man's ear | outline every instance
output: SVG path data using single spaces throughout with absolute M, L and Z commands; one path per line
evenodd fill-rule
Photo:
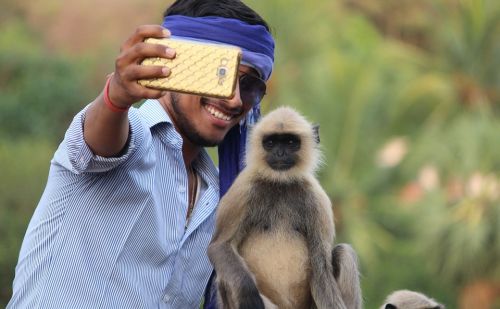
M 312 128 L 313 128 L 313 135 L 316 142 L 318 145 L 320 142 L 320 138 L 319 131 L 320 125 L 318 124 L 314 124 Z

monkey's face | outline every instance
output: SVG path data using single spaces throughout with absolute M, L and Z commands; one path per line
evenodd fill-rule
M 252 128 L 246 155 L 246 172 L 255 175 L 262 179 L 270 181 L 288 182 L 297 180 L 313 174 L 320 161 L 320 155 L 318 142 L 315 136 L 315 130 L 311 124 L 301 115 L 290 107 L 280 107 L 265 116 Z
M 298 135 L 288 133 L 284 133 L 282 134 L 272 134 L 264 136 L 262 140 L 262 146 L 266 153 L 265 156 L 266 163 L 274 170 L 279 171 L 285 171 L 295 166 L 298 160 L 298 153 L 301 147 L 301 141 Z

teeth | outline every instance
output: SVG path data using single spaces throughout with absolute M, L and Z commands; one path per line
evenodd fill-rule
M 213 106 L 207 105 L 206 108 L 210 113 L 211 114 L 215 117 L 219 119 L 225 120 L 227 121 L 231 120 L 232 117 L 224 114 L 221 112 L 215 109 Z

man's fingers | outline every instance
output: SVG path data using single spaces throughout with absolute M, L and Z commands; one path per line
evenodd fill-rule
M 118 77 L 115 75 L 108 91 L 111 101 L 120 106 L 128 106 L 142 99 L 155 98 L 160 98 L 163 94 L 164 90 L 154 89 L 148 88 L 141 85 L 137 82 L 137 79 L 143 79 L 158 75 L 157 72 L 162 71 L 161 68 L 156 67 L 152 67 L 145 71 L 147 72 L 142 72 L 134 74 L 131 74 L 131 77 L 123 77 L 125 76 Z
M 175 58 L 175 50 L 167 46 L 160 44 L 142 43 L 138 43 L 130 48 L 122 52 L 116 61 L 117 69 L 124 67 L 130 64 L 138 64 L 146 58 L 151 57 L 157 57 L 170 59 Z
M 146 79 L 166 77 L 170 75 L 171 71 L 168 67 L 160 66 L 149 66 L 135 65 L 129 67 L 127 71 L 123 73 L 122 77 L 128 81 L 135 82 L 138 80 Z
M 121 51 L 125 50 L 131 47 L 140 42 L 145 41 L 143 40 L 150 37 L 157 38 L 164 38 L 170 36 L 170 31 L 167 29 L 159 25 L 144 25 L 137 27 L 135 33 L 130 36 L 123 44 L 121 48 Z
M 131 85 L 130 88 L 136 97 L 140 99 L 153 99 L 158 98 L 164 95 L 165 91 L 163 90 L 148 88 L 136 83 L 135 85 Z
M 167 67 L 157 66 L 153 66 L 131 65 L 124 71 L 123 71 L 119 77 L 120 81 L 119 83 L 123 88 L 129 96 L 133 97 L 137 99 L 150 98 L 156 98 L 160 97 L 163 90 L 148 88 L 139 84 L 138 81 L 143 79 L 160 78 L 169 76 L 171 72 Z
M 147 88 L 138 84 L 137 81 L 143 79 L 167 77 L 170 73 L 169 68 L 158 66 L 146 66 L 140 65 L 143 59 L 151 57 L 157 57 L 171 59 L 175 57 L 175 51 L 167 46 L 159 44 L 145 43 L 144 39 L 149 37 L 158 38 L 170 37 L 170 32 L 166 29 L 158 25 L 145 25 L 137 28 L 134 34 L 131 35 L 122 46 L 120 54 L 116 59 L 115 64 L 115 74 L 112 85 L 111 98 L 115 100 L 122 105 L 129 105 L 138 100 L 145 98 L 157 98 L 161 96 L 162 91 Z

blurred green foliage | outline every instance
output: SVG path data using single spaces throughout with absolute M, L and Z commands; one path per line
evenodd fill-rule
M 486 282 L 486 287 L 500 290 L 500 43 L 500 2 L 493 0 L 463 0 L 307 1 L 279 0 L 268 2 L 246 1 L 269 21 L 276 39 L 276 65 L 263 106 L 265 112 L 280 105 L 293 105 L 314 122 L 319 123 L 324 160 L 319 176 L 334 204 L 339 241 L 351 243 L 359 254 L 363 275 L 362 282 L 366 308 L 377 308 L 389 292 L 404 288 L 417 290 L 428 294 L 452 308 L 467 308 L 463 299 L 477 297 L 466 288 L 477 282 Z M 38 200 L 46 178 L 49 159 L 73 114 L 101 90 L 90 86 L 94 62 L 82 58 L 48 52 L 29 26 L 17 18 L 0 24 L 0 158 L 2 174 L 0 181 L 0 272 L 1 284 L 0 305 L 8 301 L 15 262 L 27 223 Z M 496 305 L 485 306 L 476 308 L 500 308 L 498 299 Z
M 54 150 L 53 143 L 43 140 L 37 140 L 27 138 L 17 141 L 8 141 L 2 140 L 0 147 L 1 176 L 0 181 L 0 277 L 0 305 L 5 306 L 6 302 L 10 297 L 14 268 L 16 264 L 21 242 L 35 207 L 41 195 L 47 175 L 50 159 Z
M 53 142 L 59 141 L 73 115 L 80 109 L 83 104 L 89 102 L 89 91 L 86 81 L 88 72 L 82 59 L 71 59 L 62 55 L 54 55 L 42 49 L 39 39 L 27 29 L 25 23 L 15 20 L 3 26 L 0 32 L 0 95 L 2 102 L 0 106 L 0 136 L 4 139 L 15 139 L 27 137 L 37 137 L 51 140 Z

